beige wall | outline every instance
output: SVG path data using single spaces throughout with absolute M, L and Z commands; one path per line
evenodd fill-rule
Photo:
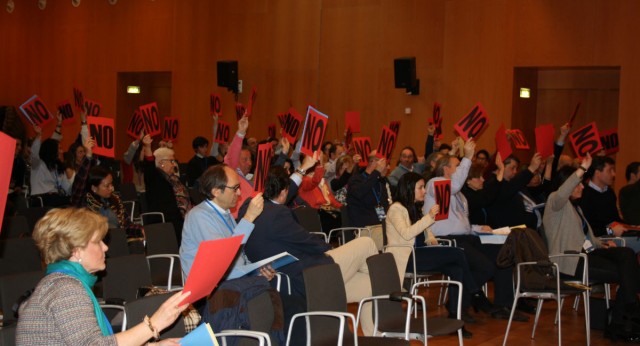
M 631 159 L 637 159 L 634 136 L 640 122 L 635 113 L 640 107 L 640 51 L 638 47 L 640 2 L 635 0 L 301 0 L 188 0 L 120 1 L 113 7 L 106 1 L 83 1 L 79 8 L 73 8 L 69 1 L 49 1 L 44 11 L 38 10 L 33 0 L 15 0 L 16 10 L 11 14 L 0 10 L 0 81 L 0 104 L 18 105 L 37 92 L 52 108 L 60 100 L 71 97 L 74 84 L 81 87 L 89 98 L 102 102 L 104 113 L 115 117 L 117 72 L 144 71 L 172 71 L 171 115 L 192 119 L 182 125 L 182 140 L 177 150 L 179 159 L 186 160 L 191 156 L 190 139 L 197 135 L 209 136 L 208 94 L 213 90 L 223 94 L 223 110 L 226 120 L 233 119 L 232 95 L 216 87 L 215 61 L 233 59 L 239 61 L 239 72 L 246 90 L 255 85 L 259 93 L 250 132 L 257 137 L 267 136 L 266 124 L 277 122 L 275 115 L 292 105 L 302 112 L 309 103 L 331 116 L 328 139 L 342 134 L 344 110 L 359 110 L 363 117 L 363 131 L 377 144 L 381 125 L 397 119 L 402 121 L 398 146 L 412 145 L 422 152 L 425 125 L 435 101 L 442 103 L 446 139 L 452 139 L 452 124 L 477 102 L 482 102 L 491 119 L 491 128 L 479 138 L 480 147 L 493 148 L 493 132 L 503 121 L 508 128 L 511 124 L 513 76 L 514 66 L 559 67 L 620 66 L 619 120 L 621 151 L 617 156 L 619 173 Z M 393 58 L 415 55 L 421 87 L 420 96 L 406 96 L 402 90 L 393 88 Z M 129 119 L 118 119 L 118 127 L 124 127 Z M 412 108 L 412 114 L 404 115 L 404 107 Z M 244 102 L 249 97 L 246 91 L 241 97 Z M 118 143 L 120 153 L 126 143 Z

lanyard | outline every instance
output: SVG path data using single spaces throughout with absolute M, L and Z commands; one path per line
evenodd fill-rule
M 234 235 L 234 227 L 228 223 L 226 219 L 217 209 L 209 200 L 205 200 L 212 208 L 215 212 L 222 220 L 231 233 L 231 235 Z M 233 220 L 232 223 L 233 225 Z
M 376 187 L 372 187 L 372 191 L 376 200 L 378 206 L 379 204 L 380 206 L 381 197 L 382 193 L 382 189 L 380 185 L 380 182 L 378 182 L 378 186 L 380 187 L 380 192 L 378 193 L 375 188 Z M 363 177 L 367 178 L 369 176 L 364 172 L 362 173 Z

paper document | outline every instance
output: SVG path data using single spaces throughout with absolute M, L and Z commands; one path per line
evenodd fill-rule
M 269 265 L 275 270 L 279 268 L 299 260 L 296 257 L 291 255 L 287 252 L 283 252 L 279 254 L 244 266 L 236 267 L 227 277 L 228 280 L 233 279 L 248 275 L 259 275 L 259 268 L 264 266 Z

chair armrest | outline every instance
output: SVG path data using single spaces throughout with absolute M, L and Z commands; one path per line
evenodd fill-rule
M 583 269 L 582 274 L 582 285 L 588 286 L 589 282 L 588 269 L 588 258 L 587 254 L 575 251 L 566 251 L 562 254 L 549 255 L 550 260 L 561 258 L 566 258 L 577 257 L 580 261 L 580 259 L 584 261 Z
M 599 239 L 602 241 L 612 241 L 619 247 L 626 247 L 626 239 L 625 239 L 621 237 L 600 237 Z

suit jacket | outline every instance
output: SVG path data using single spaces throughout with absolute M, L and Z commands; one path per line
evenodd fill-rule
M 163 212 L 165 218 L 165 222 L 173 223 L 178 242 L 180 243 L 183 224 L 184 220 L 178 207 L 174 191 L 170 182 L 165 178 L 160 170 L 155 165 L 154 157 L 148 157 L 143 161 L 144 173 L 144 177 L 146 189 L 145 196 L 149 211 Z
M 578 212 L 569 199 L 574 189 L 580 182 L 580 178 L 574 173 L 567 179 L 559 189 L 551 194 L 548 199 L 545 208 L 543 220 L 544 230 L 547 240 L 550 255 L 560 254 L 568 250 L 581 252 L 585 239 L 582 224 L 582 220 Z M 561 258 L 557 260 L 561 272 L 574 276 L 578 262 L 577 258 L 572 257 L 570 258 Z M 595 237 L 591 228 L 587 222 L 588 230 L 587 235 L 595 247 L 600 247 L 600 241 Z
M 245 246 L 245 253 L 251 262 L 255 262 L 286 251 L 300 260 L 278 269 L 290 277 L 293 290 L 301 296 L 305 296 L 304 284 L 302 276 L 302 272 L 305 268 L 326 263 L 333 263 L 332 259 L 324 253 L 332 248 L 320 239 L 312 235 L 297 222 L 293 214 L 292 210 L 283 205 L 276 204 L 271 201 L 265 200 L 263 212 L 254 221 L 255 227 Z M 246 213 L 250 200 L 246 200 L 240 209 L 238 216 L 242 217 Z

